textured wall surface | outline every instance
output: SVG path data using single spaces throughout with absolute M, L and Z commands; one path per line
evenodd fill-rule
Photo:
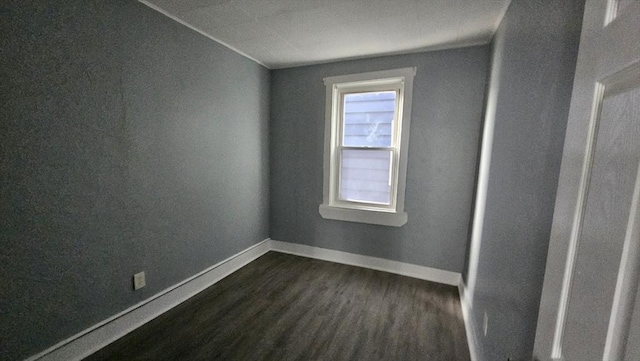
M 268 157 L 269 71 L 135 1 L 3 1 L 0 7 L 0 153 L 0 224 L 0 360 L 17 360 L 38 352 L 133 305 L 247 247 L 268 237 Z M 132 274 L 145 270 L 148 285 L 135 293 L 132 289 Z
M 359 60 L 273 71 L 270 134 L 271 188 L 270 235 L 275 239 L 400 261 L 462 273 L 475 181 L 477 151 L 490 53 L 489 46 L 479 47 Z M 325 89 L 323 77 L 399 68 L 417 67 L 414 89 L 408 164 L 405 209 L 409 216 L 408 224 L 398 228 L 322 219 L 318 211 L 323 195 L 323 158 L 325 115 Z
M 477 279 L 473 301 L 473 316 L 480 347 L 480 360 L 531 359 L 556 192 L 579 40 L 584 1 L 576 0 L 557 2 L 541 0 L 513 0 L 494 38 L 492 56 L 492 71 L 487 108 L 487 124 L 494 123 L 494 133 L 490 163 L 486 208 L 478 262 Z M 483 327 L 485 311 L 488 317 L 488 334 L 484 336 Z

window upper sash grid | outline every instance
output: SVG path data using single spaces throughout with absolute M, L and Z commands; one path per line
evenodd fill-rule
M 373 88 L 369 87 L 353 89 L 334 88 L 334 99 L 338 101 L 335 116 L 337 146 L 370 148 L 388 147 L 397 148 L 399 143 L 400 118 L 403 93 L 402 94 L 403 84 L 383 88 L 377 87 Z M 353 97 L 348 102 L 347 97 Z

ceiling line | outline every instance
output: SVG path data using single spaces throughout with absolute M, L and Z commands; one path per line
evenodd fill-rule
M 176 16 L 153 4 L 146 0 L 137 0 L 141 3 L 179 23 L 220 44 L 226 47 L 236 53 L 255 62 L 260 65 L 270 70 L 273 69 L 262 62 L 249 55 L 230 45 L 220 40 L 215 38 L 209 34 L 190 24 Z
M 493 37 L 497 31 L 497 30 L 502 22 L 503 19 L 506 14 L 507 11 L 511 4 L 511 0 L 509 0 L 504 6 L 493 27 L 493 32 L 492 39 Z

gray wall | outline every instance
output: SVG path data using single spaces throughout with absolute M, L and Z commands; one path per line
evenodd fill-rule
M 477 151 L 490 53 L 488 46 L 359 60 L 272 71 L 272 96 L 270 129 L 271 187 L 270 236 L 274 239 L 389 259 L 458 272 L 462 272 L 474 191 Z M 325 89 L 323 77 L 414 66 L 418 69 L 415 77 L 405 206 L 409 219 L 405 226 L 398 228 L 322 219 L 317 210 L 323 195 L 323 156 L 325 113 Z
M 93 1 L 19 1 L 0 4 L 0 115 L 0 180 L 1 253 L 0 260 L 0 360 L 15 360 L 34 354 L 268 237 L 268 159 L 269 71 L 137 2 L 129 0 Z M 135 292 L 132 288 L 132 274 L 146 270 L 147 287 Z
M 584 1 L 513 0 L 493 40 L 492 69 L 487 117 L 491 117 L 495 109 L 495 118 L 485 122 L 495 121 L 486 208 L 480 251 L 477 283 L 473 297 L 473 319 L 479 341 L 481 360 L 531 359 L 555 198 L 578 46 Z M 489 319 L 487 336 L 483 336 L 483 320 L 485 310 Z

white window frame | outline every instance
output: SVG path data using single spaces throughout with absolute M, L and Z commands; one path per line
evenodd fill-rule
M 399 227 L 407 223 L 408 215 L 404 211 L 409 136 L 413 86 L 413 79 L 416 73 L 416 67 L 330 77 L 324 79 L 326 90 L 323 203 L 319 207 L 320 214 L 323 218 L 337 220 Z M 342 134 L 343 98 L 345 94 L 370 91 L 397 91 L 396 112 L 392 133 L 391 205 L 339 200 L 340 151 Z

